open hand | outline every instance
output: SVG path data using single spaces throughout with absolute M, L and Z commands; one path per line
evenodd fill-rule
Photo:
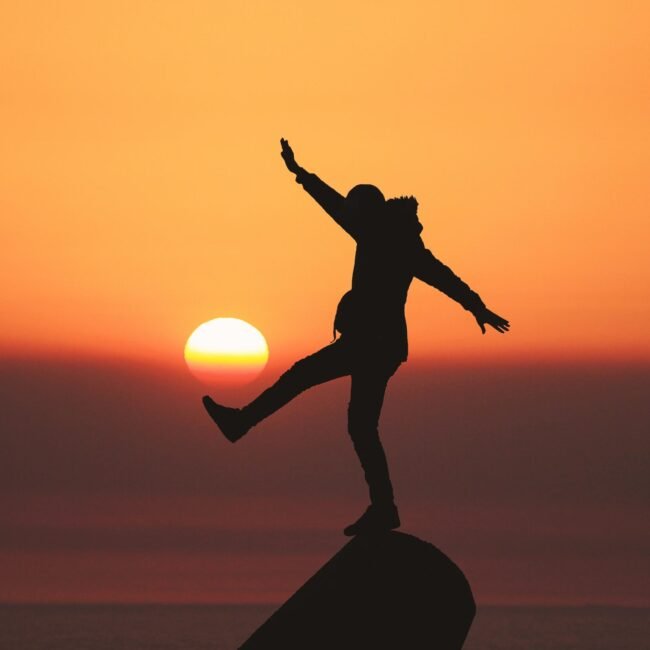
M 293 151 L 286 139 L 281 138 L 280 142 L 282 147 L 281 155 L 289 171 L 296 174 L 300 171 L 300 167 L 295 160 Z
M 504 333 L 508 331 L 510 326 L 509 321 L 508 321 L 495 313 L 484 307 L 473 314 L 483 334 L 486 332 L 485 325 L 489 325 L 495 329 L 500 333 Z

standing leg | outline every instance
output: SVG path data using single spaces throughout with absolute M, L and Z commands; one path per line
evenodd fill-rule
M 393 503 L 393 491 L 384 450 L 379 437 L 378 425 L 387 383 L 392 373 L 387 374 L 371 369 L 352 372 L 351 395 L 348 411 L 348 431 L 364 471 L 369 490 L 371 503 L 378 506 Z
M 379 436 L 378 425 L 387 383 L 398 367 L 400 363 L 383 363 L 378 366 L 375 362 L 365 364 L 357 364 L 352 372 L 351 395 L 348 410 L 348 430 L 358 457 L 361 463 L 369 490 L 371 506 L 359 520 L 344 531 L 348 536 L 363 532 L 389 529 L 399 527 L 399 519 L 394 502 L 394 496 L 385 453 Z
M 207 411 L 228 439 L 233 442 L 239 439 L 253 426 L 276 411 L 306 389 L 321 383 L 350 374 L 350 363 L 347 347 L 339 340 L 296 362 L 270 387 L 241 409 L 228 408 L 218 404 L 206 396 L 203 401 Z

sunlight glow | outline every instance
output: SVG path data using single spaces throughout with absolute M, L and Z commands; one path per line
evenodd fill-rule
M 257 377 L 267 364 L 269 352 L 267 342 L 260 331 L 245 321 L 235 318 L 217 318 L 199 325 L 189 337 L 185 346 L 184 357 L 191 372 L 200 380 L 209 384 L 235 385 L 248 383 Z

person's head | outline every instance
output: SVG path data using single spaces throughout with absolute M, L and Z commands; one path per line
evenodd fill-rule
M 361 184 L 353 187 L 348 193 L 345 200 L 345 209 L 346 213 L 351 219 L 356 220 L 372 218 L 373 214 L 379 214 L 383 209 L 385 205 L 385 199 L 383 194 L 376 186 L 368 184 Z

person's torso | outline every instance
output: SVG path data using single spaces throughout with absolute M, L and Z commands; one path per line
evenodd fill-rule
M 361 344 L 372 346 L 406 360 L 408 353 L 407 330 L 404 310 L 409 288 L 413 278 L 413 256 L 419 241 L 418 237 L 400 237 L 387 230 L 376 229 L 357 239 L 351 293 L 346 307 L 347 335 Z

